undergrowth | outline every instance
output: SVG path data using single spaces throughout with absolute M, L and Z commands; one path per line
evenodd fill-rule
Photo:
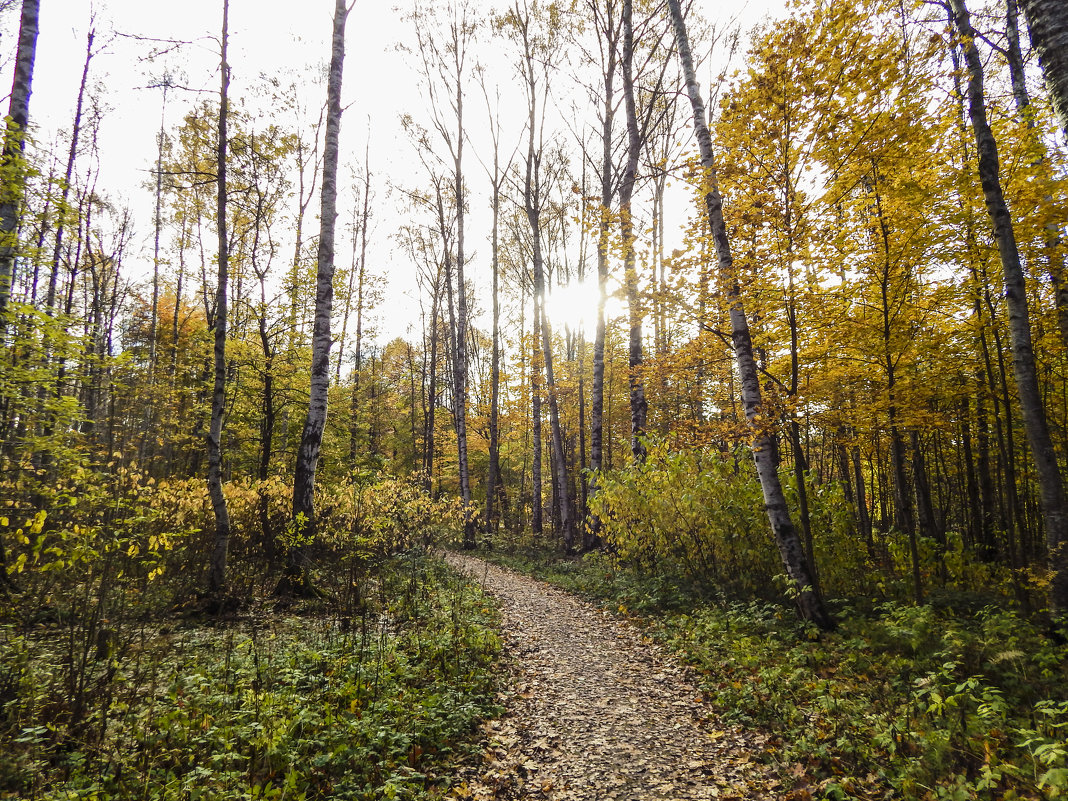
M 65 630 L 61 624 L 30 629 L 6 623 L 0 630 L 0 726 L 5 746 L 0 752 L 0 798 L 83 799 L 417 799 L 440 797 L 448 788 L 447 764 L 457 756 L 476 721 L 494 712 L 494 661 L 499 650 L 496 612 L 481 592 L 419 549 L 384 559 L 342 615 L 334 599 L 278 611 L 259 603 L 234 620 L 191 619 L 143 621 L 136 635 L 120 645 L 103 642 L 77 680 L 107 692 L 82 694 L 94 703 L 78 711 L 57 699 L 71 699 Z
M 792 785 L 790 799 L 1059 799 L 1068 797 L 1068 651 L 1019 614 L 990 606 L 975 612 L 954 611 L 952 604 L 920 606 L 889 602 L 863 610 L 837 605 L 838 631 L 826 635 L 798 621 L 789 609 L 762 602 L 734 602 L 707 596 L 681 578 L 647 577 L 619 567 L 611 557 L 594 553 L 580 560 L 538 551 L 512 556 L 492 551 L 485 556 L 597 600 L 621 612 L 638 615 L 657 638 L 669 644 L 697 670 L 702 690 L 724 722 L 765 729 L 770 735 L 765 756 Z

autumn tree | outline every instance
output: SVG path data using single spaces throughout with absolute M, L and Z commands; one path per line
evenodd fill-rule
M 750 332 L 737 277 L 733 272 L 733 258 L 724 219 L 704 103 L 696 78 L 685 22 L 678 0 L 668 0 L 680 60 L 682 64 L 704 171 L 703 184 L 709 226 L 718 260 L 718 268 L 725 280 L 731 325 L 731 338 L 741 384 L 741 394 L 745 415 L 753 432 L 753 455 L 775 541 L 787 573 L 798 591 L 796 601 L 803 617 L 825 629 L 834 628 L 814 584 L 804 549 L 790 515 L 778 474 L 778 452 L 774 438 L 765 418 L 760 385 Z
M 526 152 L 522 167 L 522 205 L 530 230 L 533 288 L 537 334 L 540 339 L 550 418 L 552 461 L 563 545 L 569 551 L 575 544 L 575 523 L 573 517 L 573 503 L 567 473 L 552 346 L 552 326 L 545 309 L 546 279 L 543 249 L 543 211 L 552 187 L 552 174 L 546 161 L 551 158 L 545 139 L 546 110 L 549 99 L 549 69 L 560 38 L 560 9 L 554 4 L 545 7 L 524 2 L 515 4 L 506 14 L 502 24 L 518 48 L 518 70 L 525 88 L 527 105 Z
M 500 511 L 506 499 L 500 459 L 500 396 L 502 348 L 500 327 L 501 309 L 500 221 L 502 195 L 515 151 L 502 163 L 502 139 L 499 89 L 495 98 L 496 107 L 491 103 L 484 70 L 480 70 L 480 81 L 486 103 L 493 149 L 492 166 L 487 168 L 491 191 L 492 226 L 491 232 L 492 308 L 492 343 L 490 389 L 491 393 L 488 416 L 488 465 L 486 483 L 486 531 L 491 534 L 498 528 Z
M 1061 625 L 1068 610 L 1068 505 L 1055 449 L 1052 442 L 1036 371 L 1026 284 L 1012 219 L 1002 188 L 997 144 L 987 117 L 983 66 L 976 44 L 969 11 L 963 0 L 950 0 L 954 24 L 961 37 L 967 73 L 968 108 L 975 140 L 979 176 L 1003 272 L 1004 288 L 1013 348 L 1013 369 L 1027 436 L 1040 487 L 1040 500 L 1045 527 L 1050 579 L 1049 597 L 1051 610 Z

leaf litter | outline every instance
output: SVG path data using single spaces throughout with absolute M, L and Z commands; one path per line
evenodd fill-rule
M 485 724 L 481 763 L 462 766 L 451 796 L 479 801 L 514 799 L 544 799 L 551 801 L 673 801 L 783 798 L 777 779 L 755 758 L 767 748 L 768 735 L 722 726 L 697 689 L 690 672 L 631 623 L 545 583 L 465 554 L 446 554 L 450 565 L 479 581 L 500 605 L 508 679 L 503 703 L 506 714 Z

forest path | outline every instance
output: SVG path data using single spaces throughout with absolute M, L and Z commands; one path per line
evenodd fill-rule
M 721 728 L 687 672 L 633 625 L 547 584 L 465 554 L 449 553 L 446 561 L 482 584 L 501 606 L 509 690 L 504 717 L 486 724 L 483 764 L 463 771 L 464 784 L 452 792 L 464 799 L 549 799 L 553 801 L 680 801 L 694 799 L 769 799 L 783 797 L 773 790 L 777 783 L 751 759 L 761 737 Z

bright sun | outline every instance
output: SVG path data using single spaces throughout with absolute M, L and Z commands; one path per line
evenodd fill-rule
M 557 328 L 567 328 L 573 331 L 581 330 L 591 334 L 595 330 L 597 317 L 598 288 L 596 277 L 573 281 L 565 286 L 554 287 L 546 302 L 546 308 L 553 326 Z

